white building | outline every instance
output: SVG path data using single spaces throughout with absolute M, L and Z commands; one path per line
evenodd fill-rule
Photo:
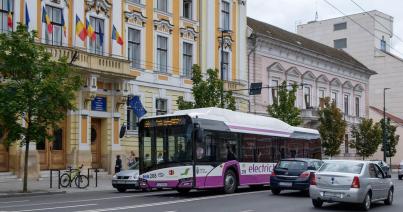
M 384 87 L 392 89 L 386 91 L 386 106 L 387 116 L 398 126 L 397 133 L 403 136 L 403 127 L 401 120 L 403 116 L 402 98 L 403 86 L 401 82 L 403 78 L 403 59 L 391 53 L 391 39 L 393 35 L 393 17 L 375 10 L 367 13 L 361 13 L 348 16 L 319 21 L 314 21 L 298 26 L 298 34 L 336 48 L 346 51 L 366 66 L 379 73 L 370 78 L 369 100 L 370 112 L 369 110 L 370 117 L 378 121 L 382 118 Z M 399 143 L 397 155 L 393 159 L 393 164 L 398 164 L 399 161 L 403 159 L 403 142 Z M 382 160 L 382 152 L 378 152 L 374 157 Z

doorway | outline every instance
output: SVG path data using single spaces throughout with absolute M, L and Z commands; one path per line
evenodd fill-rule
M 65 159 L 66 155 L 65 153 L 66 129 L 64 124 L 52 132 L 53 138 L 52 142 L 46 139 L 40 142 L 37 142 L 36 147 L 39 154 L 40 162 L 40 170 L 57 169 L 62 169 L 66 168 L 65 165 Z
M 5 172 L 9 170 L 9 166 L 8 159 L 9 154 L 7 149 L 6 146 L 1 143 L 0 144 L 0 172 Z
M 93 118 L 91 120 L 91 144 L 92 164 L 92 168 L 101 168 L 101 123 L 101 119 Z

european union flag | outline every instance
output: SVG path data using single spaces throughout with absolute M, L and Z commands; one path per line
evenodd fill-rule
M 147 112 L 144 108 L 139 97 L 140 96 L 135 96 L 129 99 L 129 104 L 131 108 L 132 108 L 134 112 L 137 116 L 138 117 L 140 118 L 146 114 Z

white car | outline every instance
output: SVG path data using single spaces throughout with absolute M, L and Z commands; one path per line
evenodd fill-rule
M 124 192 L 128 189 L 139 189 L 139 183 L 138 179 L 139 173 L 139 164 L 137 161 L 135 164 L 131 166 L 126 170 L 121 171 L 113 176 L 112 179 L 112 186 L 118 190 L 120 192 Z
M 398 174 L 398 179 L 401 180 L 403 179 L 403 161 L 401 161 L 399 165 Z

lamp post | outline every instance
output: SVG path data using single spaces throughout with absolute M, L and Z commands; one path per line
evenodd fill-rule
M 391 88 L 384 88 L 383 91 L 383 98 L 384 102 L 382 103 L 384 103 L 383 112 L 383 159 L 386 163 L 386 139 L 387 141 L 386 136 L 386 100 L 385 96 L 386 90 L 388 90 Z

